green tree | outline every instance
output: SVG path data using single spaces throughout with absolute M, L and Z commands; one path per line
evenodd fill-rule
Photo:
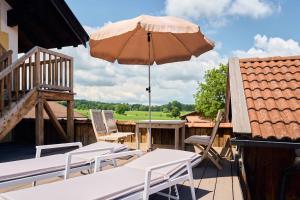
M 225 107 L 225 103 L 226 87 L 228 67 L 225 65 L 221 64 L 219 67 L 211 70 L 209 70 L 205 73 L 204 78 L 205 81 L 203 83 L 199 83 L 196 93 L 194 96 L 195 100 L 195 107 L 197 112 L 203 113 L 206 117 L 213 118 L 216 116 L 218 110 L 220 109 L 224 109 Z
M 180 114 L 180 109 L 177 107 L 173 107 L 170 113 L 170 116 L 174 118 L 175 118 L 179 117 L 181 113 Z
M 129 106 L 126 104 L 117 104 L 115 108 L 115 112 L 119 114 L 124 115 L 126 111 L 130 110 L 129 109 Z

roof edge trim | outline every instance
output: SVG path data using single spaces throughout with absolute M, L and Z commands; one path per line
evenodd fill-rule
M 239 58 L 235 57 L 229 59 L 229 72 L 230 90 L 231 100 L 232 116 L 232 120 L 233 132 L 236 133 L 251 134 L 251 129 L 246 100 L 244 92 L 243 85 L 240 68 Z

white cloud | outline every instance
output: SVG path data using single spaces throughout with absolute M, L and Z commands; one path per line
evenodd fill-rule
M 230 17 L 241 16 L 250 17 L 255 19 L 265 17 L 270 15 L 275 12 L 280 11 L 280 6 L 276 6 L 275 4 L 265 0 L 206 0 L 166 0 L 165 5 L 165 14 L 170 15 L 197 20 L 201 18 L 205 18 L 211 26 L 217 27 L 225 25 Z
M 259 18 L 271 15 L 274 11 L 275 10 L 275 6 L 267 2 L 264 2 L 260 0 L 235 0 L 232 4 L 229 10 L 229 14 L 236 15 L 253 17 L 254 18 Z
M 169 15 L 181 16 L 181 17 L 197 19 L 205 17 L 208 18 L 222 16 L 225 10 L 229 5 L 231 1 L 232 0 L 208 0 L 210 1 L 204 0 L 166 0 L 165 7 L 165 12 Z
M 237 50 L 233 52 L 234 55 L 240 57 L 258 57 L 277 56 L 298 55 L 300 54 L 300 46 L 298 42 L 292 39 L 289 39 L 285 40 L 281 38 L 277 37 L 268 37 L 264 35 L 257 34 L 254 38 L 254 46 L 249 49 L 245 51 L 246 50 Z

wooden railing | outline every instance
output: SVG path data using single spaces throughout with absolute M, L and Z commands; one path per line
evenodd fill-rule
M 19 101 L 22 97 L 32 89 L 43 90 L 57 90 L 65 92 L 73 92 L 73 58 L 50 50 L 39 47 L 35 47 L 13 63 L 10 64 L 9 61 L 2 60 L 0 59 L 0 64 L 4 66 L 0 72 L 0 114 L 3 115 L 4 111 L 12 106 L 12 103 Z M 3 64 L 7 61 L 7 67 Z

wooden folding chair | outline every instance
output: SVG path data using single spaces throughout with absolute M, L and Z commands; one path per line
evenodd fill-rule
M 113 111 L 109 111 L 105 110 L 101 111 L 102 110 L 90 110 L 91 120 L 92 120 L 93 128 L 97 141 L 101 141 L 118 142 L 123 143 L 125 138 L 130 135 L 132 135 L 135 133 L 129 132 L 118 132 L 116 122 L 113 118 Z
M 185 139 L 185 143 L 193 144 L 196 152 L 200 150 L 201 154 L 202 152 L 203 159 L 206 157 L 208 157 L 214 164 L 218 169 L 222 169 L 222 167 L 220 163 L 221 158 L 222 159 L 220 155 L 212 146 L 213 143 L 215 139 L 220 123 L 222 119 L 222 112 L 220 109 L 217 114 L 217 115 L 214 127 L 213 126 L 212 132 L 210 136 L 206 135 L 195 135 L 188 137 L 190 138 Z

